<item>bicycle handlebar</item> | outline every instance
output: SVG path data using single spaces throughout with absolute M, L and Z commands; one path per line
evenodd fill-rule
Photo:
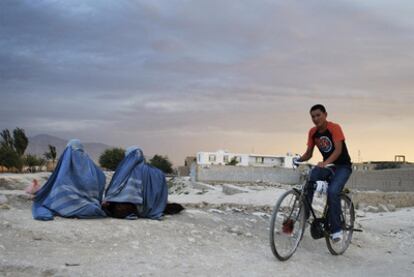
M 328 164 L 324 167 L 326 168 L 330 168 L 335 167 L 335 164 L 331 163 L 332 164 Z M 300 165 L 307 164 L 307 162 L 296 162 L 297 165 Z
M 331 163 L 332 164 L 327 164 L 324 168 L 328 170 L 332 173 L 332 176 L 336 174 L 335 173 L 333 169 L 335 166 L 335 164 Z M 294 169 L 298 168 L 299 165 L 308 164 L 305 162 L 296 162 L 293 166 Z M 311 166 L 311 168 L 317 167 L 315 166 Z

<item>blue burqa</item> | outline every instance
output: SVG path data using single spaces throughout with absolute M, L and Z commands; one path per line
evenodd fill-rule
M 127 149 L 125 157 L 118 166 L 105 193 L 105 202 L 120 203 L 131 203 L 137 206 L 139 215 L 132 215 L 126 218 L 132 218 L 142 217 L 154 219 L 159 219 L 163 214 L 167 203 L 168 193 L 168 189 L 164 173 L 160 170 L 147 164 L 144 159 L 142 150 L 134 146 Z
M 106 217 L 105 213 L 101 208 L 101 202 L 105 186 L 105 176 L 84 151 L 82 145 L 79 140 L 75 139 L 70 141 L 62 154 L 54 171 L 47 181 L 35 195 L 32 211 L 34 219 L 41 220 L 52 220 L 56 214 L 63 217 L 90 218 Z

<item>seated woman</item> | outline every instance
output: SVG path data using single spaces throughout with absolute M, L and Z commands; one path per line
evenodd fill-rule
M 60 158 L 54 171 L 48 180 L 34 196 L 34 201 L 32 211 L 34 219 L 41 220 L 52 220 L 56 214 L 63 217 L 86 218 L 97 218 L 106 216 L 100 205 L 105 187 L 105 176 L 100 168 L 96 166 L 83 149 L 83 146 L 78 139 L 72 139 L 68 144 Z
M 103 207 L 108 216 L 120 218 L 135 219 L 141 217 L 155 219 L 161 218 L 167 205 L 168 191 L 165 176 L 162 171 L 146 163 L 144 157 L 142 150 L 134 146 L 127 149 L 125 157 L 118 166 L 107 189 L 106 189 Z

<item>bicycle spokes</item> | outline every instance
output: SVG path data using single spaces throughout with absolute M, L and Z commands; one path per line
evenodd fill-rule
M 304 221 L 305 223 L 303 204 L 299 199 L 299 194 L 296 190 L 291 190 L 282 195 L 278 201 L 273 211 L 270 227 L 270 242 L 273 253 L 279 260 L 286 260 L 295 252 L 303 233 Z

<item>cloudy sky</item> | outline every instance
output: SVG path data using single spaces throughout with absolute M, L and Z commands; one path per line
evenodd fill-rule
M 390 160 L 397 154 L 405 154 L 410 161 L 414 161 L 414 28 L 414 1 L 350 0 L 337 1 L 309 0 L 297 1 L 175 0 L 155 1 L 84 1 L 23 1 L 3 0 L 0 4 L 0 128 L 23 127 L 30 136 L 45 133 L 65 138 L 77 137 L 82 140 L 100 142 L 118 146 L 140 145 L 148 155 L 159 153 L 168 155 L 176 165 L 183 163 L 184 157 L 199 151 L 226 149 L 235 152 L 253 152 L 267 154 L 302 153 L 305 149 L 307 131 L 312 125 L 308 111 L 314 103 L 324 103 L 328 109 L 329 119 L 342 125 L 353 160 L 368 160 Z

